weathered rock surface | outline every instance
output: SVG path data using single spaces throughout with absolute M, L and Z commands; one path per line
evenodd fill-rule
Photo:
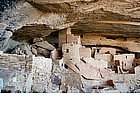
M 43 42 L 36 42 L 35 45 L 48 50 L 51 51 L 52 51 L 56 48 L 54 47 L 46 41 L 41 41 Z
M 39 47 L 38 46 L 37 51 L 38 55 L 45 56 L 43 57 L 50 58 L 50 51 L 47 50 Z
M 12 0 L 11 2 L 8 0 L 2 3 L 1 6 L 2 11 L 0 13 L 1 20 L 1 24 L 6 25 L 0 32 L 2 33 L 6 31 L 11 32 L 6 38 L 12 37 L 12 39 L 20 41 L 32 39 L 36 37 L 41 37 L 49 35 L 52 32 L 63 29 L 68 27 L 72 27 L 72 33 L 81 35 L 87 33 L 93 35 L 98 35 L 102 36 L 115 38 L 119 37 L 128 38 L 140 38 L 140 0 L 115 0 L 117 1 L 111 0 L 74 0 Z M 5 34 L 2 34 L 1 38 L 5 38 Z M 7 40 L 5 40 L 4 45 L 6 45 Z M 11 34 L 13 31 L 13 35 Z
M 99 33 L 103 35 L 115 35 L 120 36 L 118 35 L 127 36 L 139 36 L 139 28 L 140 24 L 139 23 L 140 15 L 139 8 L 140 4 L 139 0 L 132 0 L 134 1 L 126 0 L 114 0 L 116 1 L 110 0 L 55 0 L 27 0 L 27 2 L 20 1 L 20 4 L 14 5 L 18 7 L 18 8 L 11 10 L 5 14 L 2 19 L 11 25 L 12 22 L 15 28 L 15 29 L 19 29 L 28 31 L 27 34 L 29 34 L 29 29 L 34 30 L 34 36 L 38 32 L 33 28 L 39 29 L 38 34 L 42 32 L 42 36 L 44 34 L 42 29 L 46 29 L 49 34 L 49 30 L 54 31 L 52 30 L 62 29 L 70 26 L 74 24 L 73 29 L 75 33 L 91 32 L 95 34 Z
M 3 47 L 3 50 L 6 46 L 11 36 L 13 35 L 11 31 L 7 31 L 6 28 L 7 25 L 2 23 L 0 23 L 0 45 L 1 51 Z

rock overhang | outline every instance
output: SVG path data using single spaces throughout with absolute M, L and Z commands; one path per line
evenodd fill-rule
M 135 0 L 131 1 L 127 0 L 118 0 L 116 1 L 110 0 L 57 0 L 26 0 L 26 2 L 23 1 L 23 5 L 16 9 L 15 16 L 11 16 L 7 15 L 9 22 L 6 24 L 12 24 L 14 29 L 12 38 L 16 40 L 25 40 L 36 37 L 46 36 L 53 32 L 66 28 L 71 27 L 72 29 L 72 33 L 81 35 L 84 34 L 98 35 L 100 36 L 116 38 L 118 37 L 127 38 L 140 38 L 140 13 L 139 8 L 140 4 L 139 0 Z M 14 12 L 14 10 L 10 12 Z

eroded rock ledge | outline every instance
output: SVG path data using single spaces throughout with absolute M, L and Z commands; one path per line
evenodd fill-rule
M 21 0 L 15 6 L 14 4 L 13 10 L 7 10 L 3 13 L 2 22 L 6 23 L 9 28 L 13 31 L 20 31 L 17 33 L 24 35 L 23 33 L 27 32 L 25 39 L 35 36 L 47 35 L 51 32 L 69 27 L 73 28 L 72 29 L 73 33 L 78 34 L 89 33 L 96 34 L 104 36 L 129 37 L 139 37 L 140 31 L 140 15 L 139 8 L 140 4 L 139 0 L 135 0 L 131 1 L 127 0 L 116 1 L 110 0 L 71 0 L 43 0 L 26 0 L 26 2 Z M 42 32 L 45 30 L 46 34 Z M 13 35 L 17 37 L 17 34 Z M 43 28 L 40 29 L 41 25 Z M 34 29 L 35 26 L 36 32 Z

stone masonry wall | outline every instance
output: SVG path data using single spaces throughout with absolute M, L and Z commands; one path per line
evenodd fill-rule
M 32 56 L 19 55 L 15 54 L 1 54 L 0 57 L 0 78 L 3 79 L 3 83 L 4 83 L 3 87 L 5 90 L 14 89 L 10 92 L 14 92 L 18 90 L 21 92 L 29 92 L 31 91 L 32 79 Z
M 32 70 L 33 76 L 33 81 L 32 92 L 51 92 L 50 89 L 52 88 L 51 81 L 51 77 L 52 63 L 52 59 L 47 58 L 43 57 L 33 57 L 33 72 Z

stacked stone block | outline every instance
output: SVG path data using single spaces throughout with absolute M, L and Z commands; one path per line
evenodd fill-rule
M 31 91 L 32 79 L 32 56 L 21 55 L 13 54 L 1 54 L 0 57 L 0 78 L 2 78 L 4 82 L 4 89 L 6 90 L 7 86 L 9 90 L 10 87 L 15 90 L 10 91 L 12 92 L 17 92 L 15 91 L 25 92 L 29 92 Z M 13 87 L 15 88 L 12 88 Z

